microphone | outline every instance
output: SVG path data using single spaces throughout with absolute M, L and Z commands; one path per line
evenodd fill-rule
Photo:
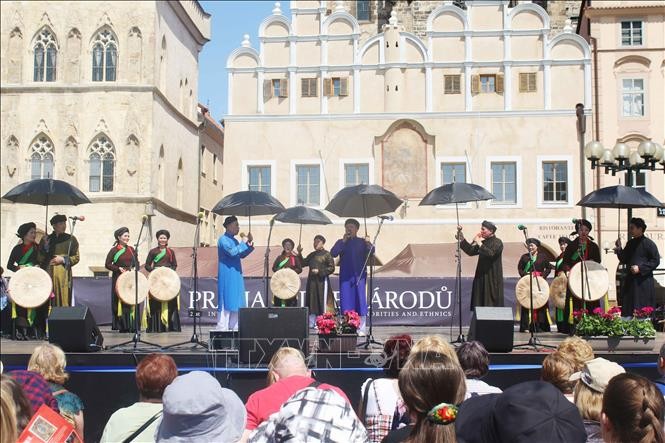
M 379 215 L 378 218 L 382 220 L 386 220 L 391 221 L 395 218 L 393 216 Z
M 517 227 L 518 229 L 522 231 L 527 230 L 527 227 L 525 225 L 521 224 L 520 223 Z
M 580 219 L 574 218 L 573 217 L 572 222 L 573 224 L 577 224 Z
M 74 221 L 85 221 L 85 216 L 71 216 L 68 218 Z
M 197 217 L 199 220 L 203 219 L 204 215 L 204 213 L 202 212 L 198 212 Z
M 143 215 L 142 218 L 142 223 L 145 223 L 148 219 L 148 215 Z

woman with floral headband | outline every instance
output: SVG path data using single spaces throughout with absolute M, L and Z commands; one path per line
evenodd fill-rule
M 161 301 L 151 298 L 149 302 L 150 312 L 150 319 L 148 325 L 147 332 L 163 332 L 172 331 L 181 332 L 179 312 L 179 300 L 180 294 L 169 301 Z M 170 239 L 170 232 L 165 229 L 159 229 L 156 234 L 156 238 L 158 242 L 158 246 L 150 250 L 147 257 L 145 265 L 145 269 L 151 272 L 158 267 L 167 267 L 173 270 L 177 269 L 177 262 L 174 250 L 168 247 L 168 243 Z
M 135 329 L 135 325 L 132 314 L 137 315 L 138 307 L 128 305 L 122 302 L 118 296 L 115 289 L 117 280 L 121 274 L 130 270 L 136 265 L 134 248 L 129 243 L 130 236 L 128 227 L 121 227 L 114 232 L 115 242 L 113 246 L 108 252 L 105 263 L 105 267 L 112 272 L 111 298 L 112 320 L 112 330 L 118 330 L 121 332 L 133 332 Z

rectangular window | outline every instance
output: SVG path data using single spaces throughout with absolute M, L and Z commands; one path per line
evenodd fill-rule
M 333 77 L 325 79 L 324 87 L 324 91 L 326 96 L 348 96 L 348 77 Z
M 301 93 L 302 97 L 318 97 L 317 89 L 318 91 L 318 83 L 317 78 L 302 78 L 301 81 Z
M 496 92 L 495 82 L 496 82 L 496 75 L 480 75 L 480 93 L 491 93 Z
M 249 190 L 256 191 L 265 192 L 271 195 L 271 170 L 270 166 L 250 166 L 247 168 L 248 176 Z
M 516 162 L 491 162 L 492 186 L 492 193 L 495 196 L 494 203 L 505 204 L 515 204 L 517 191 L 516 186 Z
M 519 73 L 519 92 L 527 93 L 528 92 L 536 92 L 537 88 L 536 87 L 536 73 Z
M 272 82 L 272 86 L 273 90 L 272 95 L 274 97 L 279 97 L 280 95 L 281 88 L 280 87 L 281 83 L 279 79 L 273 79 Z
M 621 42 L 622 46 L 639 46 L 643 44 L 643 32 L 642 21 L 621 21 Z
M 110 158 L 105 158 L 102 162 L 102 191 L 109 192 L 113 191 L 114 173 L 114 160 Z
M 320 206 L 320 169 L 319 165 L 296 165 L 296 193 L 297 204 L 301 205 L 316 206 Z
M 543 202 L 548 203 L 568 203 L 568 186 L 567 165 L 567 161 L 556 161 L 554 162 L 543 162 L 542 166 L 543 170 Z
M 632 187 L 646 189 L 646 174 L 645 172 L 635 171 L 631 171 L 631 179 Z
M 268 100 L 273 97 L 279 97 L 281 98 L 288 97 L 288 79 L 272 79 L 270 80 L 264 80 L 263 87 L 263 94 L 264 100 Z
M 89 190 L 91 192 L 100 192 L 101 182 L 101 159 L 97 156 L 93 156 L 90 159 Z
M 644 97 L 645 93 L 644 88 L 644 79 L 622 79 L 622 86 L 623 108 L 623 117 L 639 117 L 644 116 Z
M 369 165 L 365 163 L 363 164 L 344 164 L 345 180 L 345 187 L 349 186 L 353 186 L 361 184 L 369 184 Z
M 444 94 L 461 94 L 461 84 L 460 80 L 461 76 L 459 75 L 444 75 Z
M 356 0 L 356 16 L 359 21 L 370 21 L 370 0 Z
M 441 163 L 441 184 L 444 185 L 452 183 L 466 183 L 466 167 L 465 163 Z

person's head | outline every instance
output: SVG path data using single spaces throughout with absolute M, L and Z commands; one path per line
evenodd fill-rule
M 236 216 L 229 216 L 227 217 L 226 217 L 223 223 L 224 229 L 225 227 L 226 232 L 234 236 L 238 234 L 240 229 L 238 220 Z
M 571 381 L 570 377 L 575 371 L 575 367 L 573 362 L 556 350 L 555 352 L 549 354 L 543 359 L 541 374 L 541 380 L 550 383 L 560 390 L 564 394 L 572 394 L 575 386 L 575 381 Z
M 63 214 L 56 214 L 50 219 L 50 223 L 52 227 L 54 232 L 58 235 L 64 233 L 66 229 L 66 222 L 67 220 L 65 215 Z
M 170 237 L 170 233 L 168 230 L 162 229 L 158 230 L 156 234 L 156 238 L 160 247 L 166 247 L 168 244 Z
M 15 421 L 16 429 L 19 435 L 27 425 L 32 417 L 33 413 L 33 409 L 30 402 L 19 383 L 11 377 L 3 374 L 1 378 L 2 393 L 2 397 L 6 397 L 7 392 L 12 400 L 14 405 Z
M 594 353 L 590 344 L 583 339 L 577 336 L 570 336 L 563 340 L 558 346 L 557 350 L 563 357 L 568 359 L 573 363 L 575 372 L 582 370 L 583 367 L 586 362 L 595 358 Z
M 294 242 L 293 240 L 289 238 L 285 238 L 282 242 L 281 244 L 285 253 L 289 254 L 290 253 L 294 250 L 295 246 Z
M 576 232 L 580 239 L 583 240 L 587 240 L 592 229 L 592 224 L 588 220 L 584 219 L 578 219 L 575 225 Z
M 466 393 L 466 388 L 464 372 L 457 362 L 443 354 L 430 352 L 411 353 L 399 376 L 399 390 L 406 405 L 416 422 L 411 434 L 411 442 L 432 442 L 437 441 L 456 442 L 454 422 L 457 412 L 458 405 L 463 401 Z
M 142 401 L 153 402 L 161 402 L 165 390 L 173 381 L 177 377 L 178 373 L 177 367 L 173 358 L 165 354 L 152 353 L 143 358 L 136 367 L 136 382 L 140 395 Z
M 308 368 L 303 354 L 300 350 L 289 347 L 281 347 L 274 354 L 268 366 L 268 378 L 267 383 L 269 385 L 285 378 L 296 375 L 303 376 L 310 376 L 311 372 Z
M 326 241 L 325 237 L 319 234 L 314 237 L 313 244 L 313 248 L 316 250 L 322 250 L 325 246 Z
M 527 247 L 529 251 L 532 255 L 537 253 L 541 243 L 538 239 L 532 238 L 530 238 L 526 240 Z
M 437 335 L 430 335 L 422 337 L 422 338 L 413 344 L 411 351 L 411 354 L 426 352 L 438 353 L 446 355 L 452 360 L 459 365 L 459 360 L 455 351 L 454 347 L 450 345 L 450 343 L 441 336 Z
M 0 387 L 0 443 L 15 443 L 18 437 L 18 433 L 16 415 L 16 406 L 14 402 L 11 389 L 8 385 L 4 383 L 4 376 L 3 381 Z
M 470 379 L 479 379 L 485 376 L 489 371 L 489 354 L 483 345 L 477 341 L 470 341 L 462 343 L 459 347 L 456 348 L 457 357 L 466 377 Z
M 414 342 L 409 334 L 391 336 L 384 344 L 384 354 L 388 359 L 384 366 L 384 370 L 387 376 L 391 378 L 397 378 L 409 355 Z
M 66 358 L 65 354 L 60 347 L 52 344 L 43 344 L 36 347 L 33 352 L 28 363 L 28 370 L 36 372 L 42 375 L 47 381 L 61 385 L 65 383 L 69 376 L 65 371 L 66 363 Z
M 595 358 L 585 364 L 583 370 L 572 375 L 571 380 L 577 380 L 574 390 L 574 401 L 582 417 L 587 420 L 600 421 L 601 410 L 604 392 L 610 380 L 615 376 L 626 371 L 618 364 L 607 360 L 603 358 Z
M 34 243 L 36 238 L 36 224 L 33 222 L 29 222 L 21 225 L 19 227 L 16 234 L 22 241 L 23 243 L 28 244 Z
M 665 443 L 665 404 L 662 393 L 653 383 L 640 375 L 629 373 L 625 373 L 616 376 L 610 380 L 604 394 L 602 404 L 601 427 L 604 440 L 609 443 L 620 442 L 651 443 Z
M 661 375 L 665 376 L 665 344 L 664 342 L 661 346 L 657 363 L 658 370 Z
M 560 249 L 561 253 L 562 251 L 563 253 L 570 243 L 570 239 L 567 237 L 561 236 L 560 238 L 559 236 L 558 242 Z
M 350 218 L 345 221 L 344 227 L 345 225 L 345 231 L 346 235 L 353 237 L 355 237 L 360 227 L 360 223 L 356 219 Z
M 481 228 L 480 233 L 483 238 L 488 238 L 494 235 L 497 229 L 497 227 L 494 223 L 490 221 L 484 220 L 481 224 Z
M 631 237 L 639 237 L 643 235 L 646 230 L 647 226 L 645 222 L 642 218 L 634 217 L 630 219 L 629 228 L 629 233 Z
M 129 230 L 127 227 L 122 227 L 117 229 L 114 233 L 114 237 L 116 241 L 117 244 L 124 247 L 128 245 L 130 237 Z

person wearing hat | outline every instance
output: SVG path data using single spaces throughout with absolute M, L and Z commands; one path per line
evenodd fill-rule
M 36 243 L 36 224 L 32 221 L 19 226 L 16 234 L 20 241 L 11 251 L 6 268 L 16 273 L 19 269 L 26 267 L 38 266 L 41 260 L 40 251 Z M 40 338 L 44 336 L 46 323 L 46 316 L 42 309 L 38 308 L 34 309 L 21 307 L 12 301 L 11 306 L 11 316 L 13 325 L 12 330 L 12 338 L 18 340 L 26 340 L 31 337 Z M 47 302 L 43 305 L 48 309 Z
M 617 255 L 621 264 L 627 266 L 627 272 L 624 276 L 621 285 L 620 295 L 621 315 L 625 317 L 633 316 L 633 312 L 642 308 L 655 306 L 655 281 L 652 273 L 660 264 L 660 255 L 656 244 L 644 234 L 647 227 L 645 221 L 641 218 L 631 218 L 629 225 L 629 233 L 631 238 L 626 244 L 625 248 L 622 248 L 620 238 L 616 242 L 614 251 Z
M 218 253 L 218 321 L 215 330 L 237 330 L 238 310 L 246 306 L 244 281 L 243 280 L 241 260 L 246 257 L 254 250 L 253 239 L 251 232 L 245 237 L 241 237 L 243 241 L 238 241 L 235 237 L 239 232 L 239 224 L 236 216 L 228 216 L 224 221 L 225 232 L 217 241 Z
M 562 261 L 561 270 L 567 273 L 579 262 L 591 260 L 600 263 L 601 261 L 600 249 L 589 234 L 592 229 L 592 225 L 587 219 L 577 219 L 575 222 L 575 231 L 571 234 L 577 236 L 565 250 Z M 585 308 L 591 311 L 595 308 L 600 306 L 600 301 L 588 301 L 584 302 L 573 296 L 569 286 L 566 293 L 564 312 L 564 322 L 559 332 L 572 335 L 574 333 L 573 322 L 573 312 Z
M 108 252 L 105 263 L 105 267 L 112 272 L 111 296 L 112 330 L 117 330 L 121 332 L 135 332 L 135 326 L 134 317 L 137 307 L 128 305 L 122 302 L 116 291 L 116 283 L 118 278 L 122 273 L 130 271 L 137 264 L 135 260 L 135 250 L 129 243 L 130 236 L 128 227 L 120 227 L 114 233 L 115 242 L 113 246 Z
M 555 261 L 555 276 L 558 276 L 565 271 L 562 270 L 563 260 L 563 256 L 565 251 L 572 241 L 568 237 L 562 236 L 558 238 L 558 242 L 560 249 L 560 253 L 557 257 Z M 557 307 L 555 309 L 556 320 L 557 330 L 560 331 L 565 328 L 564 324 L 566 323 L 564 315 L 564 309 Z
M 303 267 L 309 267 L 309 272 L 306 284 L 306 296 L 305 304 L 309 309 L 309 324 L 310 328 L 315 327 L 315 322 L 316 316 L 321 315 L 327 311 L 334 312 L 334 297 L 331 285 L 330 286 L 329 275 L 333 274 L 335 269 L 335 264 L 332 255 L 325 248 L 326 238 L 319 234 L 314 237 L 313 244 L 314 251 L 308 254 L 304 259 L 302 253 L 302 247 L 299 245 L 297 250 Z
M 471 243 L 466 240 L 462 232 L 462 226 L 457 227 L 461 249 L 469 256 L 479 256 L 472 286 L 471 310 L 475 310 L 475 306 L 485 306 L 500 307 L 504 306 L 503 281 L 502 259 L 503 243 L 495 234 L 497 229 L 495 224 L 486 220 L 481 223 L 481 230 L 473 239 Z
M 295 244 L 293 240 L 289 238 L 285 238 L 282 242 L 283 251 L 282 251 L 273 264 L 272 269 L 273 272 L 283 269 L 290 269 L 299 274 L 302 272 L 302 265 L 300 256 L 294 252 Z M 298 305 L 298 297 L 296 296 L 286 300 L 273 296 L 273 306 L 278 307 L 294 307 Z
M 526 243 L 529 252 L 522 255 L 518 263 L 518 272 L 521 277 L 532 274 L 534 278 L 538 276 L 545 278 L 550 274 L 552 267 L 549 261 L 542 254 L 538 254 L 541 243 L 538 239 L 532 238 L 527 238 Z M 551 320 L 549 316 L 548 304 L 546 303 L 543 307 L 531 310 L 522 306 L 520 310 L 520 332 L 530 331 L 533 327 L 537 331 L 546 332 L 550 331 Z M 535 281 L 533 281 L 534 291 L 537 289 Z
M 72 267 L 79 262 L 79 244 L 75 236 L 65 233 L 67 226 L 67 219 L 65 215 L 61 214 L 56 214 L 50 219 L 50 223 L 53 229 L 49 235 L 43 238 L 40 244 L 41 255 L 43 259 L 41 264 L 43 269 L 47 271 L 51 277 L 53 282 L 53 290 L 55 297 L 52 301 L 52 306 L 71 306 L 72 302 L 71 297 Z
M 156 300 L 151 298 L 149 302 L 150 314 L 150 319 L 148 323 L 147 332 L 152 332 L 181 331 L 179 312 L 179 295 L 167 302 Z M 156 267 L 167 267 L 176 271 L 177 263 L 175 252 L 168 245 L 170 234 L 169 230 L 162 229 L 157 231 L 156 238 L 158 242 L 158 246 L 150 250 L 147 257 L 145 265 L 145 269 L 151 273 Z

